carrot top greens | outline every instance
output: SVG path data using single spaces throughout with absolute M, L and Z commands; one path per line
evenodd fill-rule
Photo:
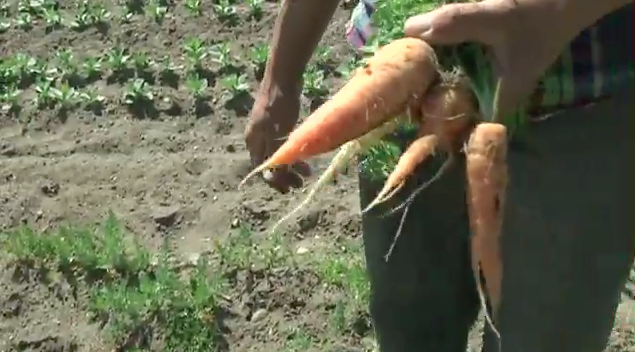
M 458 70 L 468 77 L 478 101 L 481 115 L 485 119 L 491 119 L 494 115 L 494 107 L 496 82 L 494 80 L 493 70 L 485 50 L 481 45 L 469 43 L 453 47 L 436 48 L 440 65 L 445 71 L 449 72 Z M 409 17 L 421 13 L 428 12 L 443 4 L 443 1 L 427 0 L 379 0 L 376 4 L 376 9 L 372 16 L 373 25 L 376 29 L 374 34 L 365 45 L 364 52 L 371 55 L 377 48 L 403 36 L 404 23 Z M 388 139 L 368 151 L 360 163 L 360 169 L 362 173 L 376 179 L 385 179 L 394 168 L 403 148 L 400 145 Z M 516 113 L 504 117 L 505 124 L 511 132 L 517 132 L 525 120 L 525 114 L 523 109 L 519 109 Z M 404 125 L 398 134 L 413 137 L 416 132 L 416 127 L 411 125 Z

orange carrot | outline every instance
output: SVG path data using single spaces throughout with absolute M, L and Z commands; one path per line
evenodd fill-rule
M 471 130 L 478 112 L 478 107 L 469 86 L 463 80 L 455 83 L 446 82 L 431 88 L 421 100 L 420 115 L 419 138 L 411 144 L 400 158 L 395 168 L 384 184 L 383 188 L 374 199 L 362 212 L 366 212 L 378 204 L 384 202 L 394 196 L 405 183 L 406 179 L 414 172 L 417 166 L 433 153 L 438 146 L 445 152 L 452 153 L 457 151 L 467 135 Z M 420 192 L 432 182 L 427 182 L 413 193 L 414 196 Z M 445 170 L 454 159 L 450 158 L 441 170 Z M 431 181 L 437 179 L 442 174 L 437 174 Z
M 405 183 L 407 178 L 415 171 L 416 167 L 426 159 L 430 155 L 434 153 L 438 143 L 438 137 L 434 134 L 427 134 L 420 137 L 412 143 L 400 157 L 394 169 L 386 180 L 382 189 L 375 198 L 362 212 L 366 212 L 375 206 L 389 199 L 401 189 Z
M 474 130 L 470 136 L 466 147 L 467 201 L 471 232 L 471 245 L 472 267 L 484 310 L 486 306 L 480 279 L 479 268 L 483 273 L 487 292 L 492 304 L 493 316 L 496 318 L 501 299 L 502 261 L 499 242 L 502 229 L 502 221 L 508 175 L 506 163 L 507 145 L 507 130 L 504 125 L 495 123 L 480 123 Z M 485 309 L 486 317 L 493 328 L 492 320 L 488 315 Z
M 417 38 L 402 38 L 394 41 L 380 48 L 340 91 L 308 117 L 291 133 L 281 147 L 266 161 L 254 169 L 241 183 L 266 169 L 282 165 L 288 165 L 307 158 L 332 151 L 349 141 L 356 139 L 379 126 L 387 120 L 404 112 L 411 100 L 422 96 L 429 86 L 439 75 L 435 51 L 427 44 Z

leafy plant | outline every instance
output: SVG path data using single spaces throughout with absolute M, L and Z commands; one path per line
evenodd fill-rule
M 129 68 L 129 64 L 131 57 L 124 48 L 116 47 L 112 47 L 106 54 L 106 61 L 109 68 L 110 68 L 114 75 L 123 75 Z
M 73 108 L 77 102 L 78 94 L 76 90 L 67 83 L 62 83 L 59 88 L 53 87 L 51 89 L 51 97 L 53 101 L 60 104 L 62 110 L 69 110 Z
M 232 24 L 237 21 L 237 9 L 233 4 L 231 0 L 218 0 L 213 6 L 214 12 L 218 18 L 222 21 Z
M 17 14 L 15 21 L 15 23 L 17 27 L 24 30 L 28 30 L 32 29 L 33 19 L 32 15 L 26 12 L 22 12 Z
M 314 68 L 310 68 L 305 71 L 303 78 L 304 78 L 304 90 L 306 95 L 312 98 L 320 98 L 325 96 L 328 92 L 327 88 L 324 81 L 324 75 L 323 71 Z
M 187 9 L 192 15 L 199 16 L 202 14 L 201 1 L 199 0 L 186 0 L 185 2 L 185 6 Z
M 55 30 L 61 28 L 63 25 L 63 19 L 59 12 L 53 7 L 46 7 L 42 9 L 41 14 L 45 21 L 47 31 Z
M 102 63 L 102 59 L 98 57 L 88 57 L 81 63 L 81 69 L 86 77 L 89 79 L 97 78 L 101 76 L 103 67 Z
M 101 110 L 107 99 L 102 95 L 100 95 L 95 89 L 89 89 L 91 90 L 86 90 L 79 93 L 78 98 L 81 102 L 85 104 L 87 109 L 94 110 Z
M 219 65 L 221 70 L 229 69 L 234 67 L 233 61 L 234 62 L 238 61 L 238 59 L 232 55 L 231 50 L 229 43 L 220 43 L 211 47 L 210 53 L 211 61 Z
M 249 15 L 253 18 L 258 20 L 258 19 L 262 18 L 263 12 L 263 4 L 266 2 L 263 0 L 248 0 L 247 3 L 249 11 Z
M 226 92 L 229 95 L 228 99 L 233 99 L 244 95 L 249 92 L 250 86 L 246 76 L 243 74 L 230 74 L 222 78 L 221 82 L 221 86 Z
M 193 74 L 188 77 L 185 83 L 187 90 L 191 93 L 194 98 L 196 102 L 202 101 L 202 100 L 206 99 L 206 90 L 208 87 L 207 81 L 196 74 Z
M 42 79 L 36 83 L 35 92 L 36 90 L 36 105 L 41 108 L 49 108 L 55 105 L 55 99 L 53 93 L 53 81 L 48 79 Z
M 14 86 L 6 87 L 0 96 L 1 110 L 7 112 L 16 112 L 21 109 L 20 102 L 20 96 L 22 92 L 21 90 Z
M 196 37 L 194 37 L 187 40 L 183 46 L 186 56 L 187 61 L 190 65 L 190 67 L 197 70 L 201 68 L 202 61 L 209 55 L 209 48 L 205 45 L 203 41 Z
M 124 103 L 127 105 L 140 105 L 154 101 L 154 96 L 151 91 L 150 87 L 145 80 L 137 78 L 135 79 L 127 85 L 124 94 Z
M 156 23 L 161 24 L 165 18 L 169 7 L 163 5 L 160 0 L 151 0 L 147 5 L 145 9 L 147 14 L 148 14 L 154 19 Z

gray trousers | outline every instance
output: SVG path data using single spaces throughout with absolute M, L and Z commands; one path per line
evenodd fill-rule
M 635 255 L 633 210 L 634 160 L 634 104 L 630 95 L 569 111 L 532 126 L 530 132 L 538 152 L 509 149 L 510 176 L 502 240 L 504 271 L 498 327 L 504 352 L 602 352 L 609 337 L 620 295 Z M 368 213 L 363 219 L 363 228 L 367 266 L 372 289 L 370 307 L 381 352 L 465 352 L 468 332 L 478 313 L 479 306 L 469 262 L 469 232 L 465 202 L 465 168 L 461 164 L 421 194 L 413 205 L 392 255 L 386 263 L 384 257 L 394 237 L 401 214 L 385 216 L 387 210 L 401 202 L 410 193 L 407 189 L 388 204 Z M 360 178 L 361 206 L 367 205 L 382 185 Z M 433 161 L 421 167 L 417 179 L 410 182 L 409 189 L 429 178 L 438 168 L 440 161 Z M 486 333 L 484 350 L 489 352 L 498 350 L 491 335 Z

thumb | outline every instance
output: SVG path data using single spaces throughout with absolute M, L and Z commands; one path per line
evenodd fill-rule
M 496 22 L 488 2 L 473 2 L 448 4 L 440 7 L 430 12 L 411 17 L 405 22 L 405 36 L 412 37 L 418 37 L 427 42 L 434 45 L 446 45 L 459 44 L 465 42 L 478 42 L 487 45 L 491 45 L 493 41 L 492 35 L 495 31 L 493 26 Z

